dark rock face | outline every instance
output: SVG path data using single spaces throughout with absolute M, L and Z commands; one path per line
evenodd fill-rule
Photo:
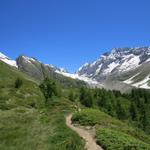
M 40 80 L 44 79 L 44 75 L 45 76 L 51 73 L 52 71 L 53 73 L 53 69 L 48 66 L 45 65 L 41 63 L 35 59 L 26 57 L 25 56 L 21 56 L 17 58 L 17 62 L 18 68 L 19 69 L 22 71 L 26 72 L 27 74 L 36 78 Z
M 42 66 L 42 64 L 41 64 L 37 61 L 28 60 L 27 57 L 23 56 L 21 56 L 17 58 L 17 61 L 18 69 L 25 72 L 29 75 L 38 79 L 43 79 Z
M 46 65 L 33 58 L 31 58 L 24 56 L 19 56 L 16 61 L 18 66 L 18 69 L 24 72 L 30 76 L 34 78 L 35 78 L 40 81 L 44 79 L 46 77 L 48 77 L 55 80 L 62 85 L 68 87 L 75 87 L 86 86 L 86 83 L 82 81 L 77 80 L 66 77 L 56 72 L 56 71 L 60 71 L 67 72 L 64 69 L 58 68 L 51 65 Z

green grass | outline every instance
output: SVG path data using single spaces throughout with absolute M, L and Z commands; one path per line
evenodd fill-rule
M 65 103 L 65 100 L 60 104 L 58 100 L 57 101 L 55 100 L 49 109 L 51 109 L 51 107 L 54 107 L 53 112 L 49 112 L 47 113 L 51 113 L 52 121 L 53 126 L 55 126 L 54 131 L 53 135 L 52 133 L 49 139 L 50 145 L 49 149 L 64 150 L 83 150 L 84 148 L 84 141 L 75 133 L 70 129 L 69 130 L 67 126 L 66 128 L 64 114 L 67 114 L 70 108 L 68 108 L 68 106 L 70 102 L 66 101 Z
M 71 150 L 84 150 L 84 141 L 74 132 L 65 125 L 65 114 L 70 110 L 71 112 L 71 106 L 73 105 L 70 101 L 65 98 L 61 97 L 60 98 L 54 97 L 48 105 L 49 106 L 45 106 L 44 98 L 38 86 L 38 82 L 14 68 L 11 67 L 1 62 L 0 63 L 0 121 L 0 149 L 5 150 Z M 22 79 L 23 85 L 18 89 L 14 88 L 15 81 L 18 77 Z
M 7 150 L 21 150 L 19 149 L 26 150 L 34 150 L 32 149 L 41 150 L 52 150 L 50 149 L 57 150 L 71 150 L 69 149 L 78 150 L 82 150 L 84 146 L 84 143 L 78 135 L 71 130 L 66 127 L 65 122 L 64 114 L 60 109 L 56 107 L 55 106 L 53 110 L 43 110 L 39 111 L 35 109 L 30 109 L 23 107 L 18 107 L 15 109 L 4 111 L 0 111 L 0 117 L 1 121 L 0 126 L 0 149 Z
M 124 147 L 123 145 L 127 146 L 134 145 L 140 145 L 147 148 L 148 149 L 150 149 L 150 137 L 147 135 L 142 131 L 138 129 L 128 125 L 128 124 L 118 120 L 110 116 L 105 113 L 95 109 L 84 109 L 80 112 L 78 112 L 74 114 L 72 119 L 74 123 L 78 123 L 84 126 L 95 126 L 96 132 L 96 136 L 98 143 L 102 145 L 105 148 L 109 150 L 114 150 L 113 148 L 114 146 L 118 146 L 118 149 L 123 149 Z M 122 142 L 125 138 L 127 138 L 125 142 Z M 129 139 L 129 143 L 126 143 L 127 140 L 128 141 Z M 137 149 L 140 150 L 140 148 Z M 133 140 L 133 144 L 132 142 Z
M 146 150 L 150 149 L 150 145 L 147 144 L 141 141 L 136 139 L 129 135 L 119 131 L 112 129 L 108 129 L 105 128 L 97 130 L 96 134 L 97 142 L 100 145 L 105 149 L 110 150 Z

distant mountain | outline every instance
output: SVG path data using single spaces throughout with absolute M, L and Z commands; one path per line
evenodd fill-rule
M 63 84 L 69 84 L 66 86 L 75 86 L 75 87 L 80 85 L 81 86 L 86 86 L 84 85 L 95 87 L 95 86 L 99 87 L 103 86 L 96 81 L 89 79 L 91 78 L 81 77 L 77 75 L 79 74 L 70 74 L 66 69 L 57 67 L 51 64 L 45 64 L 35 58 L 26 56 L 19 56 L 16 60 L 16 61 L 11 59 L 3 54 L 1 52 L 0 54 L 0 60 L 4 62 L 9 65 L 19 69 L 20 70 L 24 72 L 32 77 L 33 77 L 39 80 L 43 80 L 46 76 L 58 81 L 59 82 Z
M 105 53 L 97 60 L 92 63 L 87 63 L 80 67 L 78 71 L 74 74 L 68 73 L 64 68 L 60 68 L 49 64 L 45 64 L 37 60 L 37 59 L 25 56 L 19 56 L 16 60 L 13 60 L 1 53 L 0 54 L 0 60 L 14 67 L 39 80 L 43 79 L 47 76 L 59 82 L 68 86 L 73 86 L 77 87 L 78 85 L 82 86 L 83 85 L 87 85 L 93 87 L 102 87 L 108 89 L 114 89 L 124 91 L 126 91 L 134 87 L 141 88 L 150 89 L 150 47 L 140 47 L 136 48 L 116 48 L 109 52 Z
M 105 53 L 97 60 L 92 63 L 87 63 L 80 67 L 78 71 L 77 72 L 78 75 L 82 77 L 86 77 L 96 81 L 104 85 L 104 87 L 112 89 L 118 89 L 123 88 L 125 89 L 130 87 L 131 86 L 142 88 L 150 89 L 149 80 L 150 82 L 150 47 L 140 47 L 136 48 L 116 48 L 111 51 L 112 52 Z
M 88 84 L 83 81 L 76 78 L 72 79 L 70 76 L 66 76 L 62 75 L 62 73 L 66 73 L 67 75 L 67 71 L 65 69 L 56 67 L 52 65 L 47 64 L 43 64 L 43 63 L 34 58 L 29 57 L 25 56 L 19 56 L 16 60 L 16 61 L 11 59 L 3 54 L 1 52 L 0 55 L 0 61 L 2 61 L 10 66 L 15 68 L 21 71 L 30 76 L 39 81 L 43 80 L 46 77 L 48 77 L 54 80 L 57 80 L 57 82 L 66 87 L 76 87 L 87 86 Z
M 35 78 L 39 80 L 43 80 L 46 77 L 48 77 L 55 80 L 61 84 L 68 87 L 72 87 L 85 86 L 86 84 L 85 82 L 75 78 L 73 80 L 70 76 L 66 76 L 62 74 L 68 74 L 66 70 L 65 69 L 56 67 L 50 64 L 44 64 L 36 59 L 35 58 L 31 58 L 26 56 L 19 56 L 16 60 L 18 68 L 18 69 Z

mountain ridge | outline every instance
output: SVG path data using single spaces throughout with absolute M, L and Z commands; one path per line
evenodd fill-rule
M 111 52 L 106 52 L 100 56 L 97 60 L 91 63 L 86 63 L 82 66 L 73 74 L 69 73 L 66 69 L 57 67 L 53 65 L 49 64 L 45 64 L 35 58 L 22 55 L 17 58 L 16 61 L 11 59 L 0 52 L 0 60 L 27 73 L 28 74 L 36 77 L 39 79 L 43 79 L 45 75 L 53 74 L 53 76 L 63 76 L 69 78 L 75 79 L 86 82 L 89 86 L 94 87 L 106 88 L 107 89 L 125 90 L 129 89 L 133 87 L 140 88 L 150 89 L 149 82 L 150 84 L 150 66 L 149 68 L 150 60 L 150 47 L 141 47 L 131 48 L 125 47 L 127 48 L 115 48 L 110 51 Z
M 134 48 L 118 48 L 112 49 L 112 51 L 111 52 L 107 52 L 100 56 L 100 58 L 95 61 L 91 63 L 87 63 L 80 67 L 77 73 L 80 76 L 84 76 L 95 80 L 103 84 L 105 84 L 104 82 L 108 80 L 109 80 L 110 83 L 112 80 L 116 80 L 116 76 L 119 78 L 126 75 L 127 79 L 126 77 L 125 80 L 117 80 L 121 82 L 122 82 L 122 84 L 130 85 L 134 87 L 145 88 L 149 89 L 150 88 L 148 85 L 148 84 L 144 86 L 140 86 L 140 82 L 139 84 L 130 84 L 134 82 L 134 81 L 130 83 L 125 81 L 132 78 L 133 79 L 137 76 L 139 76 L 140 74 L 140 70 L 138 71 L 139 73 L 139 75 L 137 74 L 137 70 L 139 68 L 141 68 L 145 66 L 150 63 L 150 47 L 138 47 Z M 147 77 L 147 81 L 143 78 L 143 82 L 147 82 L 149 81 L 149 76 L 150 72 L 148 70 L 147 75 L 145 78 Z M 128 78 L 127 76 L 131 71 L 132 73 Z M 135 72 L 137 75 L 135 77 Z M 149 68 L 148 65 L 147 68 Z M 142 83 L 145 84 L 147 83 Z M 110 79 L 111 77 L 111 81 Z

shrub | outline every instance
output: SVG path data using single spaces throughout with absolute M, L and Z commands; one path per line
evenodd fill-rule
M 117 149 L 120 150 L 146 150 L 150 149 L 150 145 L 143 142 L 129 135 L 119 131 L 113 129 L 109 129 L 103 128 L 105 129 L 99 129 L 96 134 L 97 142 L 98 144 L 102 145 L 102 147 L 106 148 L 104 149 L 113 150 Z
M 17 78 L 15 82 L 15 88 L 17 88 L 17 89 L 21 87 L 23 83 L 22 79 L 18 78 Z

